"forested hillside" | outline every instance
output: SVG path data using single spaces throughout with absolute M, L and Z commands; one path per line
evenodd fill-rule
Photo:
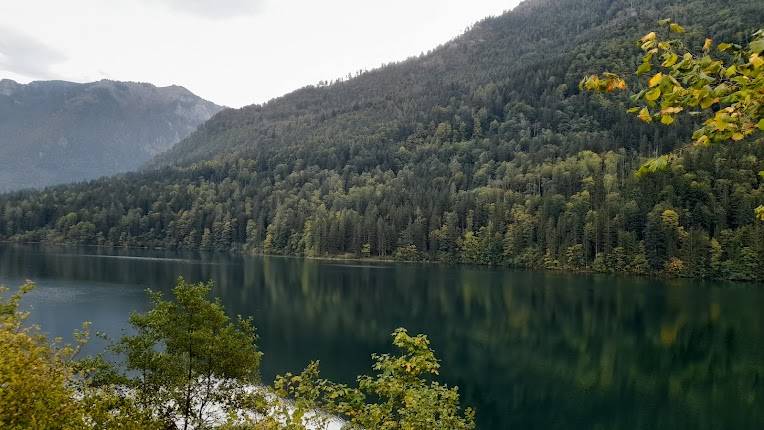
M 176 86 L 161 88 L 148 84 L 127 82 L 103 81 L 84 84 L 60 81 L 38 81 L 23 85 L 10 80 L 0 80 L 0 191 L 4 191 L 86 180 L 133 170 L 186 137 L 222 107 L 201 99 L 184 88 Z
M 634 41 L 666 16 L 686 25 L 689 48 L 700 48 L 705 38 L 744 42 L 764 21 L 764 3 L 754 0 L 631 1 L 627 0 L 528 0 L 509 13 L 477 23 L 471 30 L 427 54 L 340 81 L 305 88 L 263 105 L 221 112 L 153 163 L 157 170 L 42 191 L 0 196 L 0 236 L 4 239 L 212 249 L 238 248 L 273 253 L 318 256 L 340 255 L 507 265 L 523 267 L 764 280 L 764 225 L 754 219 L 754 208 L 764 202 L 764 186 L 758 172 L 764 170 L 764 146 L 752 140 L 721 147 L 686 149 L 669 170 L 638 178 L 633 174 L 645 158 L 687 145 L 694 124 L 685 119 L 670 127 L 643 124 L 626 113 L 622 100 L 580 93 L 576 85 L 586 73 L 633 70 L 639 53 Z

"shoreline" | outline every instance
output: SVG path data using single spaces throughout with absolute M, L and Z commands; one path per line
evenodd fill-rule
M 725 282 L 734 284 L 753 285 L 759 284 L 764 285 L 763 281 L 717 278 L 698 278 L 678 276 L 673 276 L 663 273 L 656 274 L 652 273 L 643 274 L 626 272 L 598 272 L 588 269 L 580 270 L 544 268 L 532 268 L 507 265 L 496 265 L 426 260 L 397 260 L 393 258 L 373 257 L 356 257 L 351 255 L 321 256 L 294 255 L 284 254 L 271 254 L 260 251 L 246 250 L 234 248 L 227 250 L 210 250 L 141 246 L 124 246 L 49 242 L 41 241 L 24 241 L 0 240 L 0 245 L 11 245 L 72 248 L 85 248 L 111 250 L 129 250 L 158 251 L 215 255 L 224 255 L 240 257 L 253 257 L 297 259 L 323 262 L 339 262 L 356 263 L 360 267 L 361 263 L 382 264 L 396 264 L 475 268 L 557 274 L 562 275 L 607 276 L 631 278 L 654 279 L 666 281 L 677 280 L 687 280 L 701 282 Z

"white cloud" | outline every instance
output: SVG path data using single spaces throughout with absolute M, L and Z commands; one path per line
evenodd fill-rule
M 264 0 L 143 0 L 153 4 L 158 3 L 178 11 L 210 19 L 222 19 L 246 16 L 252 15 L 258 12 L 263 4 Z
M 81 82 L 102 79 L 148 82 L 161 86 L 178 84 L 213 102 L 233 107 L 264 102 L 306 85 L 336 78 L 425 52 L 458 35 L 468 26 L 489 15 L 496 15 L 515 6 L 518 0 L 253 0 L 0 0 L 0 28 L 24 29 L 30 49 L 14 48 L 13 56 L 0 49 L 6 58 L 0 62 L 0 79 L 6 76 L 23 83 L 33 79 L 56 78 Z M 6 35 L 0 33 L 0 42 L 6 42 Z
M 0 70 L 10 73 L 40 79 L 52 79 L 57 77 L 51 67 L 62 62 L 67 58 L 63 54 L 28 35 L 13 29 L 5 27 L 0 27 Z

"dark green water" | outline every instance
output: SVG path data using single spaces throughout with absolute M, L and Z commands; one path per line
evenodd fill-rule
M 215 280 L 218 294 L 230 312 L 254 316 L 265 355 L 263 376 L 268 381 L 277 373 L 300 370 L 312 359 L 319 359 L 325 376 L 350 383 L 357 374 L 369 371 L 371 353 L 389 351 L 389 333 L 398 326 L 428 334 L 443 363 L 443 380 L 460 386 L 464 403 L 477 408 L 480 429 L 764 429 L 764 286 L 535 273 L 482 268 L 395 264 L 352 264 L 283 258 L 238 257 L 151 251 L 54 248 L 0 245 L 0 283 L 15 285 L 28 277 L 40 286 L 25 301 L 37 322 L 52 335 L 66 336 L 84 320 L 92 321 L 95 329 L 119 336 L 130 311 L 146 309 L 145 288 L 169 290 L 178 274 L 190 280 Z

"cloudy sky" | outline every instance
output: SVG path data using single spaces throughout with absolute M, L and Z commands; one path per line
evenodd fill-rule
M 333 79 L 361 69 L 369 69 L 427 51 L 463 32 L 465 28 L 483 17 L 499 14 L 515 6 L 520 0 L 145 0 L 0 0 L 0 78 L 9 78 L 24 83 L 34 80 L 61 79 L 82 82 L 106 79 L 148 82 L 158 85 L 179 84 L 209 100 L 232 107 L 263 102 L 305 85 Z

